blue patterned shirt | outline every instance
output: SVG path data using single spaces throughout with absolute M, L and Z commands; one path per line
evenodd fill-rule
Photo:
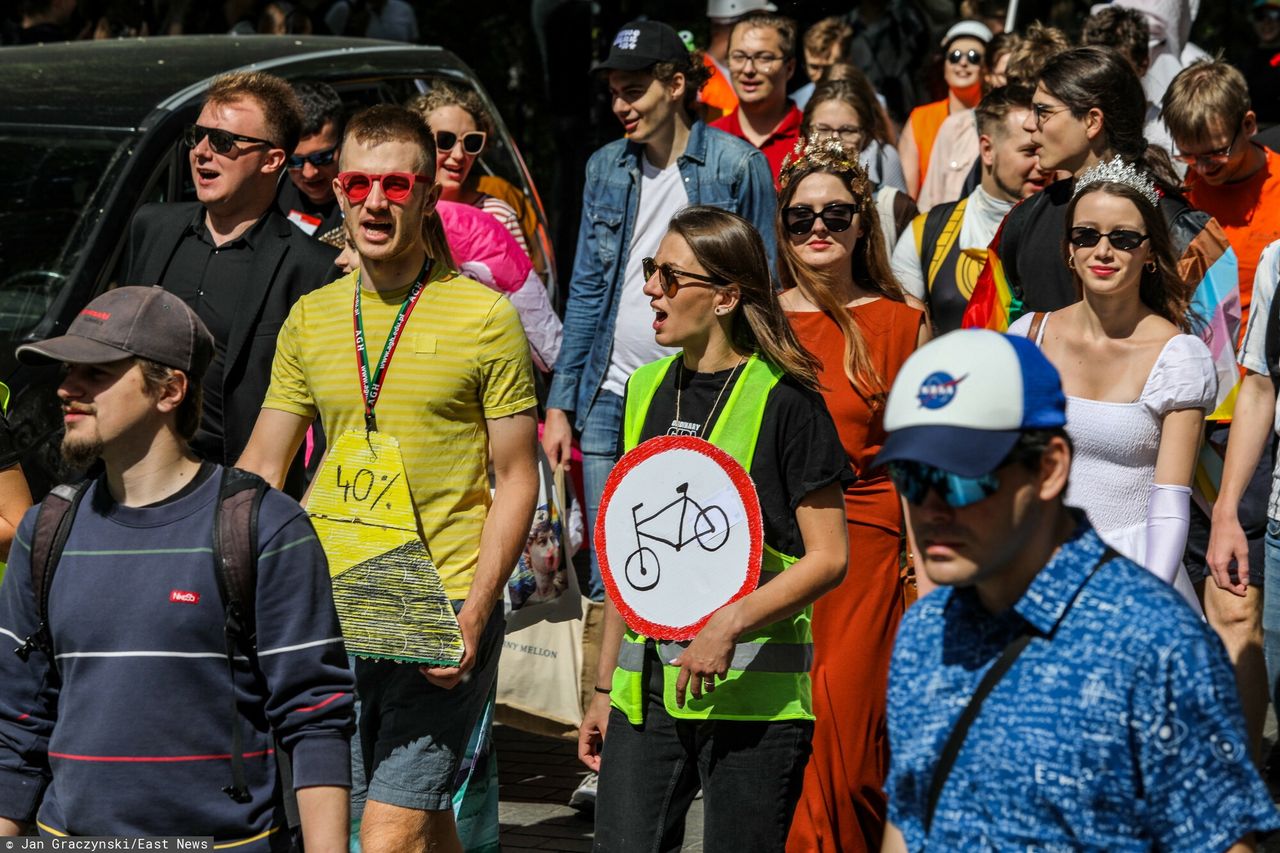
M 1251 832 L 1280 829 L 1280 816 L 1250 759 L 1233 670 L 1219 639 L 1170 587 L 1134 563 L 1115 557 L 1090 577 L 1106 547 L 1086 521 L 1054 555 L 1013 608 L 994 616 L 985 610 L 972 589 L 940 589 L 908 610 L 895 643 L 889 686 L 889 722 L 892 763 L 888 784 L 890 820 L 903 832 L 909 850 L 1169 851 L 1222 851 Z M 988 697 L 970 730 L 940 797 L 928 838 L 922 825 L 930 779 L 945 741 L 986 671 L 1024 627 L 1035 637 Z

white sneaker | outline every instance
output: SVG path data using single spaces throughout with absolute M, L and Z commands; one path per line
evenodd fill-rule
M 570 797 L 569 806 L 579 808 L 593 808 L 597 797 L 598 774 L 590 771 L 582 780 Z

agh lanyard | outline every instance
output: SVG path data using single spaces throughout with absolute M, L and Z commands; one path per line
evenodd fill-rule
M 361 300 L 361 280 L 358 275 L 353 303 L 353 319 L 356 353 L 365 413 L 366 430 L 371 432 L 378 430 L 374 410 L 391 360 L 405 326 L 424 288 L 431 262 L 429 258 L 415 283 L 403 301 L 385 343 L 375 371 L 371 374 L 362 319 Z

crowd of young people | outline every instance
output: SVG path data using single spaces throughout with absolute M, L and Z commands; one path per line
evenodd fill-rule
M 690 641 L 651 636 L 613 596 L 594 551 L 588 593 L 605 604 L 603 636 L 578 754 L 597 776 L 594 847 L 602 851 L 678 850 L 692 801 L 702 792 L 704 850 L 1113 849 L 1248 850 L 1280 821 L 1262 778 L 1262 720 L 1280 682 L 1280 478 L 1272 463 L 1280 418 L 1280 219 L 1280 160 L 1259 142 L 1246 79 L 1225 61 L 1197 61 L 1174 73 L 1142 50 L 1147 20 L 1122 5 L 1099 10 L 1080 47 L 1039 24 L 1019 36 L 963 19 L 940 38 L 948 96 L 895 116 L 850 52 L 856 29 L 830 18 L 800 39 L 794 21 L 747 1 L 717 19 L 713 55 L 691 50 L 670 26 L 646 19 L 625 25 L 596 69 L 624 136 L 591 156 L 563 330 L 522 294 L 541 287 L 520 192 L 475 168 L 494 130 L 477 95 L 443 82 L 403 105 L 378 105 L 347 116 L 335 91 L 252 72 L 219 77 L 186 137 L 197 202 L 141 208 L 131 229 L 126 282 L 90 303 L 64 335 L 19 348 L 23 361 L 64 364 L 65 456 L 94 475 L 33 508 L 5 447 L 2 516 L 14 542 L 0 598 L 0 631 L 22 654 L 0 656 L 0 835 L 201 834 L 246 851 L 493 850 L 497 830 L 458 816 L 460 790 L 486 747 L 503 628 L 503 590 L 525 544 L 539 493 L 539 455 L 566 469 L 581 448 L 588 524 L 594 524 L 614 464 L 651 437 L 703 438 L 746 468 L 760 504 L 761 583 L 708 615 Z M 298 504 L 347 494 L 325 471 L 355 445 L 366 446 L 409 488 L 411 527 L 458 622 L 463 652 L 454 665 L 344 655 L 345 612 L 322 568 L 332 561 Z M 801 106 L 787 95 L 800 46 L 811 69 Z M 716 78 L 732 90 L 712 117 L 702 96 Z M 539 447 L 537 372 L 551 372 Z

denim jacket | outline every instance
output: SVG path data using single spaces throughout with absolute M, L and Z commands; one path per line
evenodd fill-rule
M 597 150 L 588 161 L 581 221 L 564 322 L 563 342 L 546 406 L 574 412 L 579 430 L 602 384 L 609 365 L 621 287 L 638 207 L 643 147 L 622 138 Z M 772 176 L 764 155 L 748 142 L 697 122 L 692 125 L 686 150 L 677 160 L 690 205 L 714 205 L 738 214 L 752 222 L 763 238 L 772 270 L 776 255 L 774 224 L 776 198 Z

